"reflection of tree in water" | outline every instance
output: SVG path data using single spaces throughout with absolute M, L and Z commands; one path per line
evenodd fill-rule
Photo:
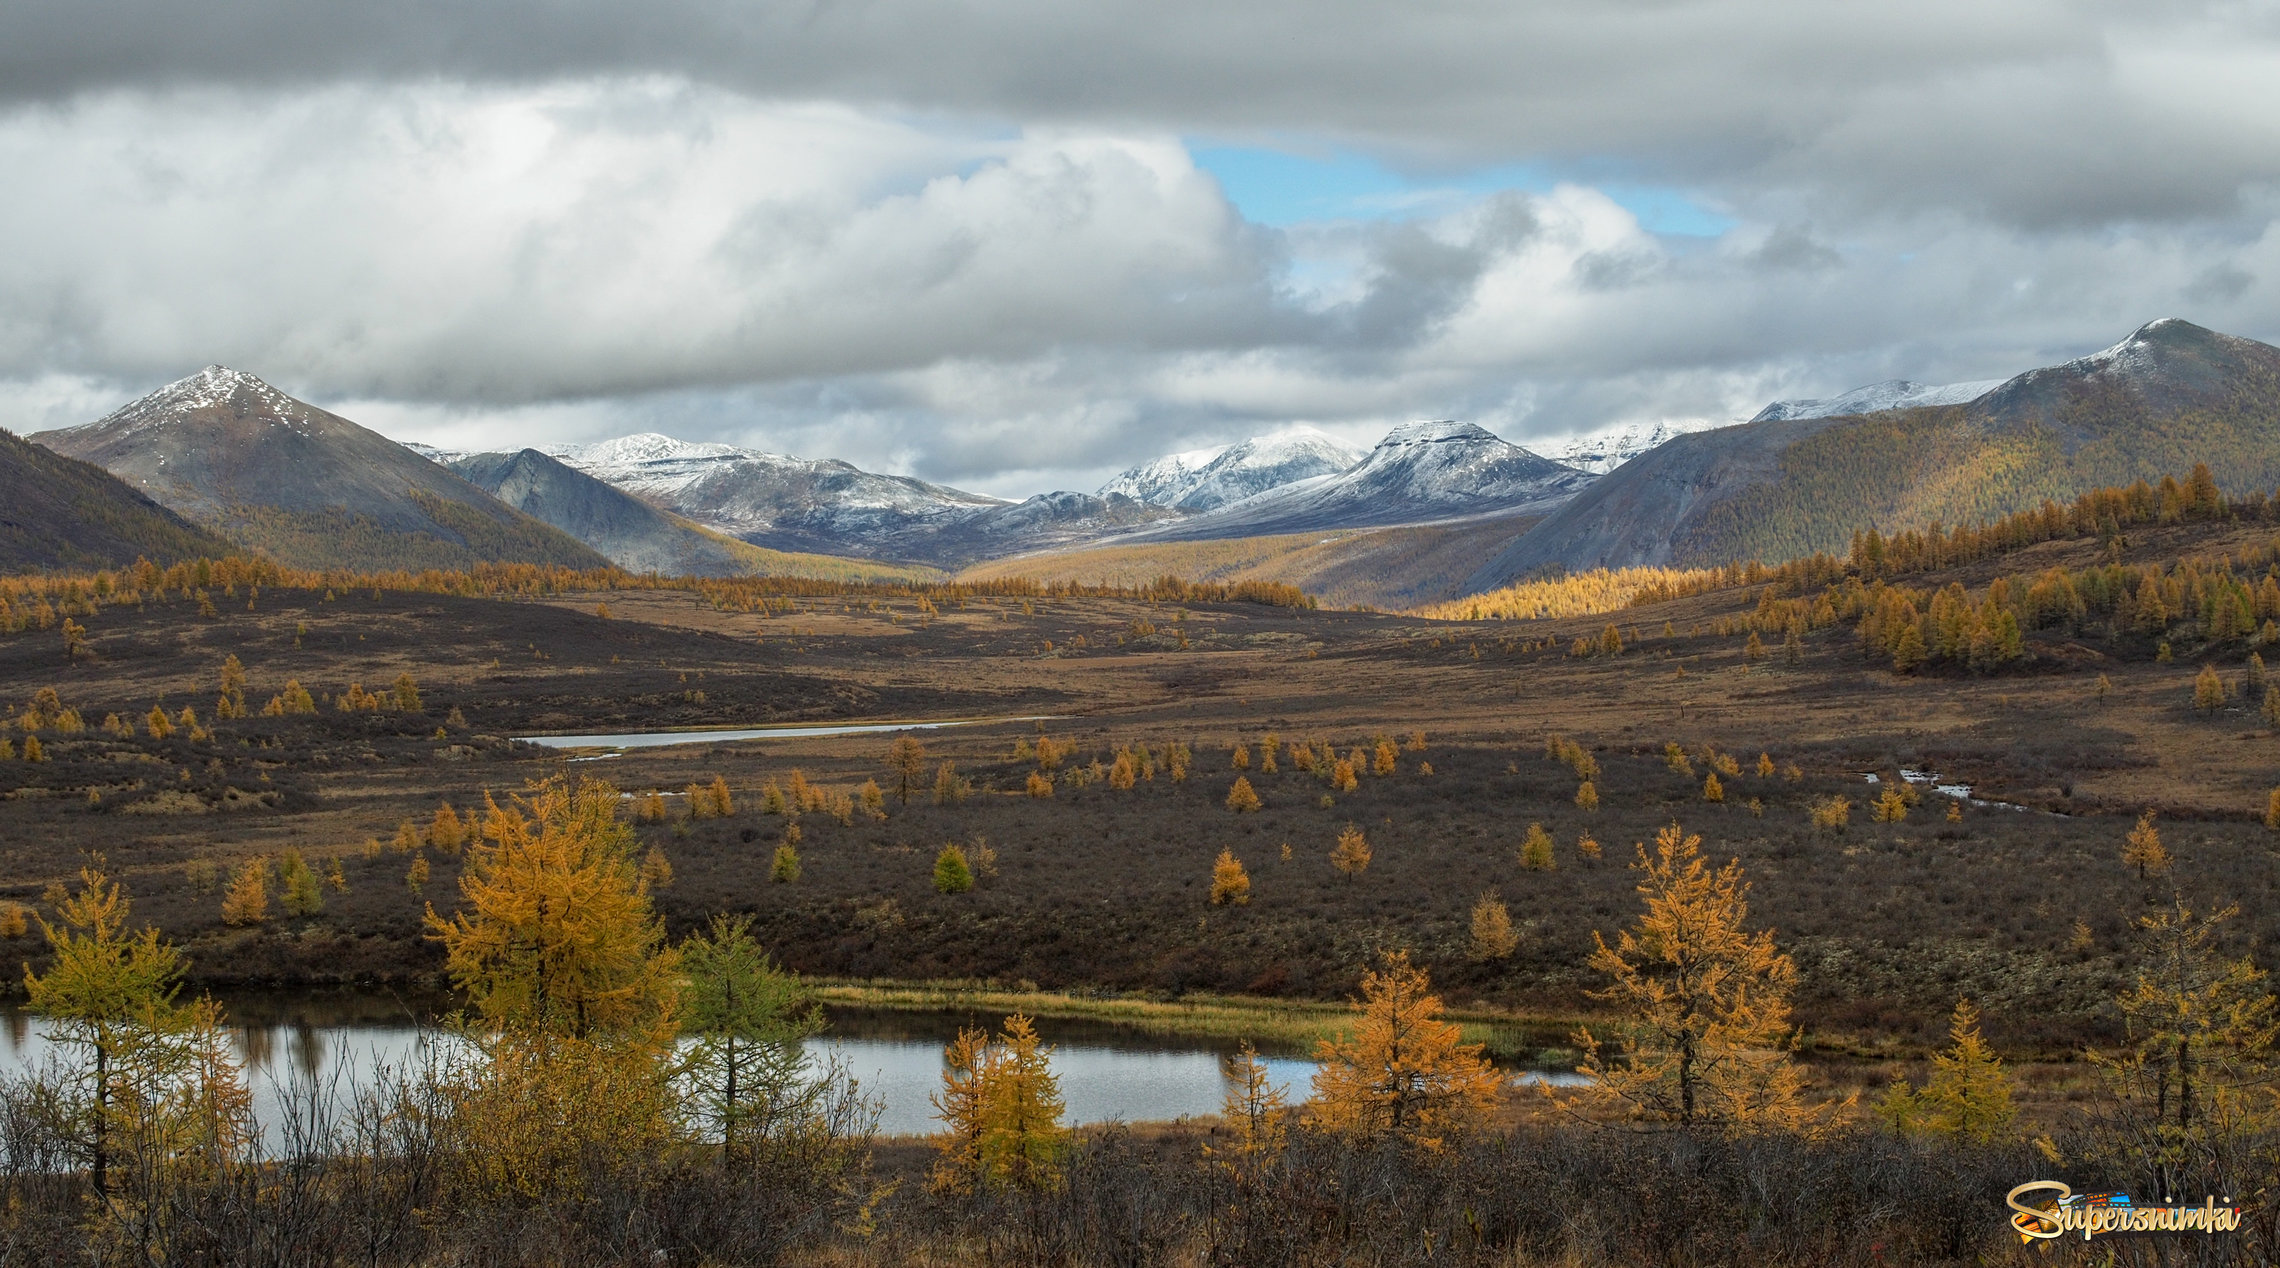
M 30 1038 L 30 1020 L 28 1014 L 20 1009 L 11 1008 L 6 1011 L 7 1041 L 12 1054 L 21 1054 Z
M 263 1026 L 236 1027 L 234 1034 L 237 1049 L 247 1071 L 266 1070 L 274 1056 L 275 1035 L 272 1028 Z
M 295 1069 L 306 1078 L 313 1081 L 323 1067 L 325 1044 L 322 1034 L 303 1020 L 295 1025 L 292 1038 L 291 1055 Z

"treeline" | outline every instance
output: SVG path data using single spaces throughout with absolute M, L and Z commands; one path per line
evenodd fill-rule
M 1520 620 L 1590 615 L 1659 603 L 1739 586 L 1770 587 L 1776 595 L 1795 596 L 1851 582 L 1866 584 L 1954 568 L 2052 541 L 2094 539 L 2117 548 L 2133 528 L 2196 523 L 2280 523 L 2280 499 L 2258 492 L 2237 499 L 2223 494 L 2204 462 L 2181 481 L 2174 476 L 2088 491 L 2066 506 L 2053 502 L 1981 523 L 1949 527 L 1935 523 L 1886 535 L 1874 527 L 1855 531 L 1847 554 L 1816 553 L 1773 566 L 1754 559 L 1715 567 L 1603 569 L 1530 581 L 1416 611 L 1433 619 Z M 2189 560 L 2179 562 L 2176 571 L 2195 567 Z M 2014 580 L 2012 586 L 2023 589 L 2034 582 Z
M 125 569 L 47 572 L 0 577 L 0 633 L 51 628 L 61 618 L 90 616 L 103 607 L 180 597 L 196 599 L 210 609 L 214 592 L 254 600 L 263 589 L 335 594 L 360 591 L 481 597 L 541 597 L 599 592 L 636 591 L 696 593 L 720 611 L 779 611 L 789 599 L 910 599 L 938 605 L 976 598 L 1111 598 L 1163 603 L 1250 603 L 1312 610 L 1316 600 L 1295 586 L 1266 581 L 1192 582 L 1169 575 L 1135 586 L 1097 585 L 1016 577 L 974 582 L 917 583 L 859 582 L 788 576 L 724 578 L 682 577 L 523 563 L 483 563 L 462 569 L 367 572 L 346 569 L 300 570 L 257 555 L 201 558 L 163 567 L 144 559 Z

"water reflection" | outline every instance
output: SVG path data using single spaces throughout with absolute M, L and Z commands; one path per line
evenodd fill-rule
M 295 1002 L 257 999 L 230 1003 L 234 1046 L 244 1065 L 257 1116 L 271 1145 L 279 1144 L 282 1109 L 295 1094 L 345 1090 L 370 1081 L 382 1070 L 405 1070 L 423 1063 L 440 1045 L 456 1042 L 443 1032 L 410 1023 L 403 1002 L 313 997 Z M 1036 1026 L 1049 1045 L 1071 1123 L 1161 1121 L 1218 1114 L 1230 1085 L 1225 1064 L 1235 1043 L 1137 1034 L 1097 1023 L 1040 1019 Z M 994 1027 L 1002 1017 L 956 1014 L 833 1011 L 831 1030 L 807 1046 L 811 1070 L 838 1066 L 883 1105 L 879 1131 L 894 1136 L 938 1131 L 930 1098 L 941 1086 L 944 1045 L 962 1025 Z M 0 1075 L 38 1070 L 55 1052 L 43 1022 L 12 1006 L 4 1010 L 7 1050 Z M 1291 1051 L 1270 1051 L 1262 1057 L 1271 1080 L 1295 1103 L 1305 1100 L 1316 1065 Z M 1566 1083 L 1571 1075 L 1526 1076 Z

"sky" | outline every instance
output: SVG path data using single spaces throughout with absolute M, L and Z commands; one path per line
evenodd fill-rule
M 850 462 L 1004 496 L 1095 486 L 1132 463 L 1305 422 L 1362 446 L 1404 420 L 1461 418 L 1538 449 L 1605 427 L 1744 418 L 1772 399 L 1829 395 L 1881 379 L 1991 379 L 2099 349 L 2160 316 L 2280 342 L 2280 4 L 1770 0 L 1411 1 L 1286 0 L 415 0 L 387 5 L 311 0 L 33 0 L 0 13 L 0 425 L 24 433 L 83 422 L 212 361 L 245 370 L 394 437 L 468 450 L 577 442 L 645 430 Z

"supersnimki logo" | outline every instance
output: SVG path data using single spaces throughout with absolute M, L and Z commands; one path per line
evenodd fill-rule
M 2229 1233 L 2238 1228 L 2243 1213 L 2241 1208 L 2208 1196 L 2200 1205 L 2138 1204 L 2126 1193 L 2075 1194 L 2070 1185 L 2055 1181 L 2032 1181 L 2013 1188 L 2007 1196 L 2007 1204 L 2014 1213 L 2008 1222 L 2024 1244 L 2078 1234 L 2085 1242 L 2097 1237 Z M 2032 1204 L 2026 1199 L 2037 1194 L 2048 1195 L 2041 1204 Z

